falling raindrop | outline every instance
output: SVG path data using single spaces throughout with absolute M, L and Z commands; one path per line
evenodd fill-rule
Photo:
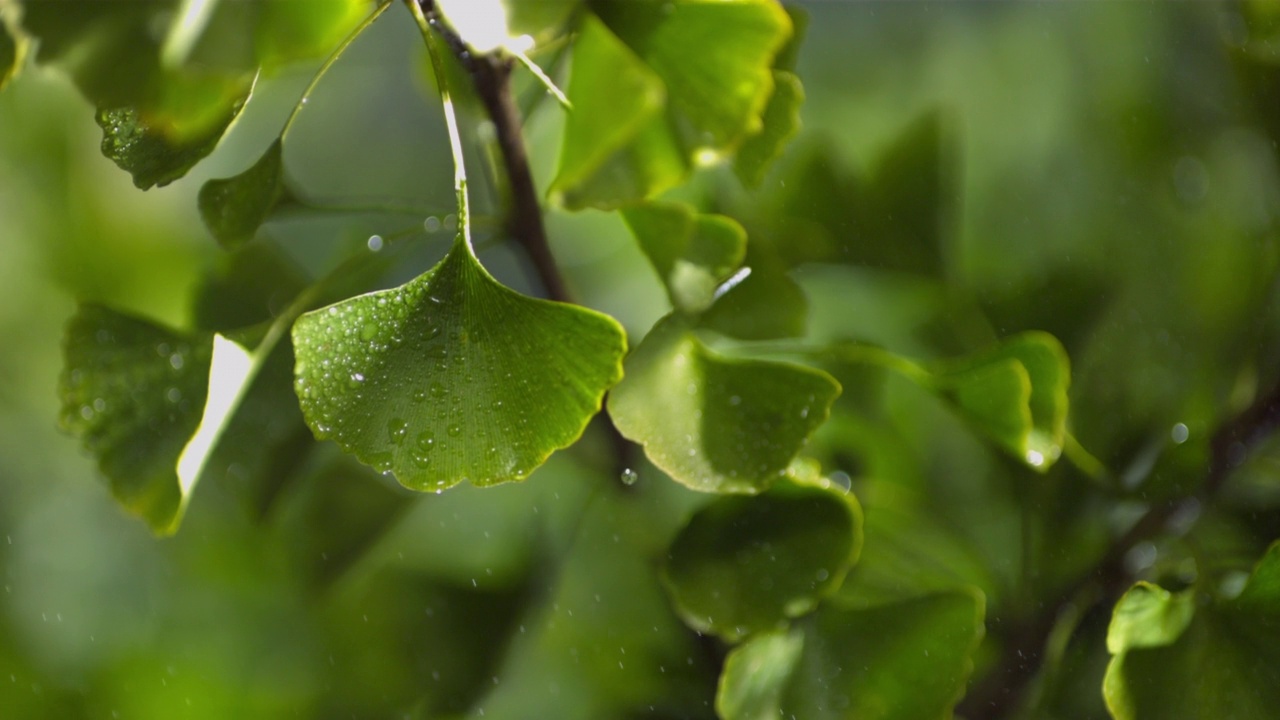
M 371 252 L 378 252 L 383 248 L 384 244 L 383 238 L 377 234 L 370 236 L 366 244 Z
M 628 486 L 632 486 L 639 480 L 639 476 L 637 472 L 630 468 L 627 468 L 622 471 L 620 479 L 623 484 Z

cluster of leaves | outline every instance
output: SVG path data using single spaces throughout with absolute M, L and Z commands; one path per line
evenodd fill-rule
M 613 427 L 672 482 L 703 494 L 657 511 L 672 532 L 627 546 L 632 564 L 662 557 L 657 582 L 685 627 L 719 642 L 714 710 L 724 719 L 946 716 L 964 694 L 984 631 L 987 594 L 973 572 L 931 569 L 944 527 L 894 518 L 923 508 L 884 501 L 864 515 L 842 459 L 809 442 L 824 430 L 876 435 L 853 421 L 822 427 L 840 403 L 873 405 L 889 374 L 927 396 L 996 450 L 1020 484 L 1057 472 L 1083 484 L 1112 479 L 1069 433 L 1070 363 L 1056 337 L 1040 331 L 951 343 L 952 352 L 911 359 L 880 338 L 829 336 L 808 325 L 808 304 L 794 271 L 815 265 L 918 278 L 948 292 L 948 144 L 945 116 L 931 113 L 906 131 L 870 174 L 842 174 L 824 147 L 811 147 L 787 168 L 771 167 L 798 130 L 803 91 L 795 66 L 805 15 L 771 0 L 585 1 L 512 6 L 509 25 L 549 46 L 572 42 L 560 155 L 547 203 L 569 211 L 618 212 L 667 293 L 670 309 L 630 350 L 623 327 L 604 314 L 562 301 L 526 297 L 500 284 L 476 259 L 464 206 L 456 239 L 439 264 L 403 285 L 373 291 L 399 256 L 379 239 L 317 279 L 303 280 L 262 242 L 262 227 L 306 195 L 287 180 L 284 149 L 296 110 L 260 158 L 238 176 L 208 181 L 199 192 L 199 214 L 229 256 L 198 291 L 196 327 L 179 330 L 97 305 L 83 305 L 67 328 L 61 423 L 94 454 L 118 501 L 161 535 L 176 532 L 201 477 L 230 466 L 253 513 L 263 515 L 325 441 L 408 489 L 438 493 L 463 483 L 484 487 L 523 480 L 582 435 L 603 406 Z M 393 4 L 363 0 L 85 3 L 28 0 L 1 4 L 0 78 L 33 61 L 64 70 L 96 109 L 105 153 L 144 189 L 177 181 L 214 149 L 250 99 L 256 78 L 297 60 L 337 54 Z M 1107 639 L 1106 698 L 1115 717 L 1199 717 L 1228 712 L 1262 718 L 1279 683 L 1274 639 L 1277 563 L 1274 547 L 1234 595 L 1200 604 L 1193 589 L 1174 594 L 1141 582 L 1120 599 Z M 322 553 L 354 558 L 403 511 L 404 498 L 375 479 L 365 490 L 325 489 L 310 511 L 314 522 L 341 526 Z M 424 713 L 460 712 L 482 692 L 473 681 L 493 659 L 458 681 L 457 696 L 427 703 Z M 408 3 L 411 19 L 466 45 L 432 3 Z M 520 580 L 491 609 L 506 618 L 529 590 Z M 717 187 L 716 201 L 688 201 L 690 179 Z M 689 638 L 664 628 L 662 636 L 682 652 Z M 1204 657 L 1218 658 L 1209 679 L 1195 678 Z M 784 171 L 787 182 L 762 190 L 764 180 Z M 519 50 L 501 45 L 490 52 L 506 61 Z M 640 702 L 620 695 L 611 711 Z

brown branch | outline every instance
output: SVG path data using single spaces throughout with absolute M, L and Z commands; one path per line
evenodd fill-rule
M 1089 588 L 1098 588 L 1097 603 L 1113 603 L 1135 580 L 1125 566 L 1125 557 L 1135 546 L 1164 532 L 1171 519 L 1198 506 L 1206 507 L 1219 492 L 1230 473 L 1244 461 L 1249 450 L 1280 424 L 1280 383 L 1266 395 L 1260 397 L 1241 414 L 1219 428 L 1210 441 L 1210 457 L 1205 478 L 1198 491 L 1179 500 L 1164 502 L 1149 508 L 1130 529 L 1116 539 L 1091 572 L 1078 578 L 1062 590 L 1055 601 L 1043 605 L 1043 611 L 1014 626 L 1005 636 L 1007 640 L 998 665 L 973 687 L 957 709 L 957 713 L 972 720 L 1002 718 L 1017 708 L 1027 684 L 1040 670 L 1044 647 L 1062 609 Z

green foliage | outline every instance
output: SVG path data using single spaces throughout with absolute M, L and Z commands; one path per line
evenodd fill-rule
M 773 361 L 725 358 L 707 349 L 683 319 L 673 316 L 660 321 L 626 360 L 623 379 L 608 396 L 608 411 L 620 433 L 643 446 L 649 459 L 679 482 L 700 491 L 753 493 L 763 490 L 781 476 L 810 433 L 825 420 L 840 386 L 824 372 Z
M 242 0 L 0 0 L 0 244 L 0 329 L 14 350 L 0 358 L 0 476 L 0 566 L 0 673 L 6 717 L 212 717 L 763 718 L 1270 717 L 1280 700 L 1280 483 L 1276 482 L 1280 284 L 1276 12 L 1249 2 L 1222 18 L 1196 4 L 1138 10 L 1110 3 L 1045 9 L 783 4 L 778 0 L 405 0 Z M 82 492 L 92 462 L 119 506 L 167 542 L 152 543 Z M 55 416 L 90 458 L 75 458 L 40 434 Z M 56 328 L 69 303 L 55 400 Z M 81 153 L 95 116 L 103 157 Z M 426 56 L 436 82 L 417 82 Z
M 143 518 L 155 531 L 167 531 L 177 517 L 183 494 L 176 469 L 179 455 L 197 429 L 207 390 L 212 351 L 212 337 L 177 333 L 150 322 L 94 305 L 84 305 L 68 324 L 65 343 L 66 364 L 60 382 L 62 428 L 80 438 L 86 449 L 98 457 L 99 467 L 111 484 L 112 492 L 125 508 Z
M 681 182 L 697 163 L 730 154 L 749 136 L 762 131 L 761 115 L 772 92 L 771 61 L 791 31 L 789 18 L 776 3 L 765 0 L 738 0 L 716 3 L 639 1 L 589 3 L 595 15 L 584 20 L 575 52 L 576 61 L 568 87 L 568 98 L 577 110 L 567 119 L 554 193 L 567 208 L 613 208 L 642 201 Z M 714 45 L 716 52 L 699 52 L 691 62 L 691 52 Z
M 1113 654 L 1103 685 L 1108 707 L 1115 718 L 1197 718 L 1208 714 L 1244 718 L 1262 718 L 1274 715 L 1280 683 L 1280 639 L 1276 631 L 1280 610 L 1280 544 L 1274 544 L 1254 569 L 1237 596 L 1198 602 L 1196 590 L 1171 593 L 1151 584 L 1137 584 L 1118 601 L 1107 636 L 1107 648 Z
M 822 598 L 837 590 L 850 566 L 856 561 L 861 543 L 861 513 L 855 499 L 836 490 L 808 484 L 781 482 L 758 496 L 721 498 L 699 511 L 672 543 L 663 574 L 680 614 L 691 627 L 737 642 L 751 634 L 784 626 L 788 619 L 810 613 Z
M 309 424 L 320 439 L 330 438 L 380 472 L 391 471 L 404 486 L 420 490 L 441 490 L 465 481 L 481 486 L 525 478 L 553 452 L 574 442 L 600 407 L 603 394 L 618 378 L 626 340 L 614 320 L 588 310 L 520 296 L 489 277 L 460 238 L 445 259 L 433 269 L 401 287 L 355 298 L 303 315 L 293 329 L 298 358 L 296 389 Z
M 254 165 L 242 173 L 230 178 L 209 181 L 200 190 L 199 207 L 202 218 L 213 236 L 225 246 L 233 248 L 249 240 L 285 195 L 282 141 L 277 139 Z

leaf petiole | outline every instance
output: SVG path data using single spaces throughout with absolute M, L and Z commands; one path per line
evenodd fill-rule
M 353 42 L 389 8 L 393 0 L 381 0 L 376 8 L 350 32 L 326 59 L 313 76 L 285 122 L 280 135 L 281 141 L 286 137 L 301 111 L 306 105 L 310 96 L 324 76 L 332 66 L 345 52 Z

